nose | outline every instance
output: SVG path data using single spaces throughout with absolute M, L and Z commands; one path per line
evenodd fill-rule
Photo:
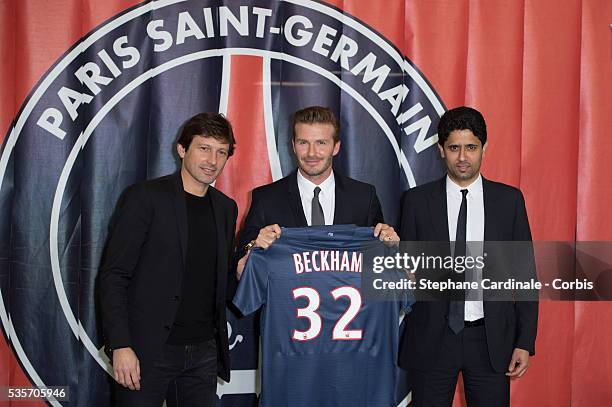
M 308 156 L 312 156 L 311 157 L 316 155 L 316 149 L 314 143 L 310 143 L 308 147 Z
M 216 151 L 212 151 L 208 156 L 208 160 L 207 161 L 212 165 L 216 165 L 217 159 L 217 153 Z
M 465 161 L 466 159 L 466 147 L 462 146 L 461 145 L 459 152 L 459 160 L 461 161 Z

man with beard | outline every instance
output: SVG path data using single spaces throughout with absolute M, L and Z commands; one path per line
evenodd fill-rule
M 286 177 L 271 184 L 254 189 L 252 193 L 252 202 L 240 235 L 240 241 L 237 252 L 240 258 L 237 268 L 237 277 L 240 278 L 250 249 L 254 247 L 268 248 L 281 234 L 281 227 L 300 227 L 322 225 L 354 224 L 358 226 L 374 226 L 373 234 L 384 241 L 399 241 L 399 237 L 391 226 L 384 224 L 382 210 L 374 186 L 346 177 L 334 171 L 332 167 L 332 159 L 340 150 L 339 124 L 333 112 L 328 108 L 317 106 L 311 106 L 295 112 L 292 117 L 292 125 L 293 133 L 292 146 L 298 162 L 298 169 Z
M 200 113 L 186 122 L 176 144 L 181 163 L 180 170 L 173 174 L 133 185 L 122 194 L 110 223 L 108 239 L 99 274 L 99 286 L 106 350 L 111 358 L 114 372 L 117 406 L 161 406 L 167 393 L 179 405 L 216 406 L 217 375 L 229 382 L 230 375 L 229 352 L 225 306 L 228 277 L 232 279 L 230 260 L 233 249 L 237 211 L 236 203 L 211 185 L 221 172 L 234 150 L 235 141 L 230 123 L 219 113 Z

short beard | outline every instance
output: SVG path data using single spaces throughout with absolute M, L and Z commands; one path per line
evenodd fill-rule
M 302 172 L 311 177 L 316 177 L 321 175 L 331 167 L 331 162 L 330 165 L 326 166 L 319 171 L 314 172 L 309 170 L 305 168 L 300 167 L 300 168 L 302 171 Z

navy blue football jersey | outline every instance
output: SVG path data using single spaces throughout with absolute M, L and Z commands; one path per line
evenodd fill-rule
M 283 406 L 395 406 L 394 396 L 398 370 L 396 366 L 399 331 L 399 314 L 401 309 L 410 310 L 408 300 L 388 301 L 366 300 L 361 292 L 361 277 L 367 266 L 365 253 L 384 252 L 385 246 L 373 236 L 373 228 L 351 226 L 283 228 L 281 236 L 268 250 L 255 249 L 251 252 L 233 302 L 245 316 L 262 307 L 261 322 L 262 352 L 263 361 L 260 406 L 278 407 Z

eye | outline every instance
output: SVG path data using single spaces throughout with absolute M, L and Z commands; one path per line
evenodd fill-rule
M 453 152 L 459 151 L 458 150 L 458 146 L 456 145 L 452 145 L 448 146 L 448 149 Z
M 327 143 L 327 141 L 325 140 L 319 140 L 316 142 L 320 145 L 326 145 Z
M 466 150 L 471 151 L 476 151 L 477 146 L 475 145 L 469 145 L 465 147 L 468 149 Z
M 224 150 L 219 150 L 218 153 L 219 155 L 224 157 L 228 155 L 228 152 Z

